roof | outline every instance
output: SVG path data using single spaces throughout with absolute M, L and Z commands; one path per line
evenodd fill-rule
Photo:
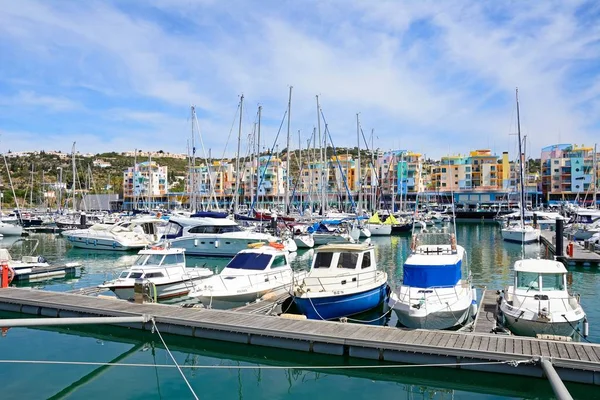
M 162 248 L 164 247 L 157 248 L 153 248 L 155 247 L 147 249 L 143 249 L 138 252 L 138 255 L 151 254 L 181 254 L 185 253 L 185 249 L 183 248 Z
M 514 265 L 514 270 L 517 272 L 549 273 L 566 273 L 567 271 L 565 267 L 561 262 L 553 260 L 541 259 L 525 259 L 516 261 Z
M 346 251 L 344 252 L 353 251 L 360 252 L 368 250 L 374 247 L 371 244 L 361 243 L 352 244 L 348 243 L 341 243 L 339 244 L 328 244 L 320 247 L 316 249 L 315 248 L 316 252 L 339 252 Z

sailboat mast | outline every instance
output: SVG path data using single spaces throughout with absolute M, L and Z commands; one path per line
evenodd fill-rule
M 362 213 L 361 207 L 361 203 L 362 195 L 361 197 L 362 187 L 361 161 L 360 142 L 360 130 L 359 113 L 356 114 L 357 130 L 357 146 L 358 154 L 357 177 L 357 190 L 358 194 L 356 210 L 356 214 L 359 215 Z
M 236 156 L 235 177 L 236 175 L 235 189 L 235 193 L 233 211 L 234 213 L 238 211 L 239 205 L 239 192 L 240 176 L 242 175 L 240 172 L 240 151 L 241 143 L 242 125 L 243 109 L 243 105 L 244 95 L 242 94 L 240 98 L 240 110 L 238 132 L 237 151 Z
M 194 126 L 195 112 L 195 106 L 191 105 L 191 144 L 192 148 L 191 167 L 191 179 L 190 208 L 190 212 L 195 213 L 196 211 L 196 189 L 195 176 L 196 172 L 195 155 L 196 148 L 195 147 Z
M 594 145 L 593 164 L 593 180 L 594 184 L 593 187 L 594 191 L 593 200 L 593 208 L 596 209 L 597 207 L 597 198 L 598 186 L 597 182 L 598 178 L 598 170 L 597 149 L 597 144 Z
M 324 180 L 324 158 L 322 144 L 321 131 L 320 112 L 319 97 L 317 94 L 316 98 L 317 108 L 317 117 L 318 137 L 320 160 L 320 170 L 319 182 L 321 191 L 320 195 L 321 199 L 320 200 L 322 213 L 326 212 L 325 211 L 325 202 L 324 197 L 325 199 Z
M 376 203 L 376 191 L 374 186 L 375 180 L 375 166 L 374 139 L 374 129 L 372 129 L 371 134 L 371 183 L 370 187 L 371 193 L 371 203 L 372 213 L 376 212 L 378 208 L 375 203 Z
M 72 189 L 72 203 L 73 211 L 75 211 L 75 190 L 76 186 L 75 183 L 77 178 L 76 175 L 76 169 L 75 152 L 75 148 L 76 142 L 74 142 L 72 148 L 72 174 L 73 178 Z
M 34 182 L 34 164 L 32 161 L 31 172 L 31 183 L 30 202 L 30 207 L 33 207 L 33 200 Z
M 290 135 L 291 113 L 291 106 L 292 92 L 293 86 L 290 86 L 289 91 L 288 109 L 287 118 L 287 133 L 286 156 L 286 182 L 284 194 L 285 198 L 285 213 L 289 213 L 289 192 L 291 169 L 290 146 Z
M 517 121 L 518 147 L 519 153 L 519 160 L 520 182 L 520 201 L 521 205 L 520 210 L 520 216 L 522 227 L 524 223 L 525 194 L 524 187 L 524 174 L 523 159 L 521 138 L 520 121 L 519 101 L 518 96 L 518 87 L 516 90 L 516 99 Z
M 303 208 L 302 177 L 302 149 L 301 134 L 299 129 L 298 131 L 298 138 L 299 142 L 298 155 L 299 173 L 298 171 L 297 183 L 296 187 L 298 188 L 299 192 L 299 209 L 298 209 L 301 216 L 303 213 Z
M 257 140 L 257 206 L 259 206 L 260 196 L 261 173 L 260 169 L 261 165 L 260 153 L 261 135 L 261 124 L 262 106 L 259 106 L 258 111 L 258 117 Z

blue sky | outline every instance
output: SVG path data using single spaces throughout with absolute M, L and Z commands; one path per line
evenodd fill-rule
M 360 113 L 363 131 L 375 131 L 375 146 L 382 149 L 405 148 L 435 157 L 482 148 L 515 153 L 516 112 L 513 89 L 519 87 L 523 134 L 528 135 L 530 156 L 538 158 L 541 147 L 555 143 L 593 144 L 600 141 L 600 3 L 579 1 L 369 1 L 347 0 L 311 1 L 162 0 L 132 1 L 0 1 L 0 151 L 53 150 L 69 152 L 74 141 L 81 152 L 160 150 L 185 153 L 190 134 L 189 105 L 196 104 L 202 142 L 215 156 L 236 154 L 237 124 L 232 130 L 240 94 L 245 96 L 242 150 L 246 152 L 246 137 L 251 133 L 259 104 L 263 106 L 262 146 L 271 147 L 287 105 L 289 85 L 293 86 L 292 111 L 293 147 L 297 146 L 299 129 L 304 145 L 316 124 L 315 94 L 319 97 L 335 146 L 356 146 L 356 113 Z M 285 148 L 284 133 L 279 140 L 279 148 Z

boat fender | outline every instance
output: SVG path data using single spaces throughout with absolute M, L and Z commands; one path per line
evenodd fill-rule
M 214 245 L 215 248 L 218 248 L 220 244 L 219 241 L 220 240 L 215 240 Z
M 116 248 L 117 246 L 116 242 L 113 242 L 112 245 L 113 248 Z
M 93 244 L 95 245 L 93 246 L 97 246 L 97 239 L 95 239 Z
M 284 249 L 284 244 L 277 242 L 269 242 L 269 246 L 273 247 L 273 248 L 281 250 Z
M 38 256 L 38 260 L 37 258 L 38 263 L 45 263 L 47 260 L 42 256 Z
M 583 322 L 583 336 L 585 339 L 588 335 L 589 337 L 589 323 L 587 317 L 588 316 L 585 316 Z

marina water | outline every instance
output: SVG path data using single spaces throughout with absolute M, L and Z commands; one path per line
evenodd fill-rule
M 167 345 L 180 365 L 196 394 L 202 399 L 300 399 L 312 398 L 347 399 L 371 398 L 375 395 L 398 399 L 463 399 L 554 398 L 548 380 L 429 367 L 385 368 L 368 368 L 377 364 L 373 361 L 320 355 L 164 335 Z M 192 398 L 190 391 L 176 369 L 160 366 L 173 364 L 156 333 L 104 326 L 69 327 L 32 329 L 11 328 L 0 340 L 3 383 L 1 399 L 40 399 L 44 398 L 99 399 L 105 398 L 124 399 Z M 512 264 L 523 255 L 521 245 L 502 242 L 499 225 L 492 223 L 458 223 L 457 228 L 458 243 L 465 247 L 475 286 L 496 290 L 503 288 L 512 281 Z M 25 285 L 44 290 L 65 291 L 96 285 L 115 277 L 135 260 L 136 253 L 96 252 L 71 248 L 61 236 L 38 234 L 31 237 L 39 241 L 38 252 L 52 262 L 80 262 L 82 266 L 75 276 L 60 280 L 49 280 Z M 581 294 L 581 302 L 590 322 L 590 341 L 600 343 L 600 300 L 596 295 L 600 290 L 600 269 L 572 267 L 568 269 L 571 290 Z M 371 237 L 375 245 L 379 268 L 388 271 L 390 285 L 394 286 L 402 277 L 402 265 L 410 250 L 410 236 Z M 396 325 L 394 313 L 382 314 L 387 310 L 382 307 L 357 317 L 370 323 Z M 187 266 L 205 266 L 219 271 L 227 263 L 227 259 L 188 257 Z M 594 387 L 575 384 L 566 384 L 574 398 L 600 398 L 600 392 Z M 308 268 L 312 254 L 310 250 L 298 254 L 293 262 L 296 269 Z M 525 257 L 547 257 L 543 245 L 526 245 Z M 21 248 L 25 252 L 30 243 L 19 242 L 11 249 L 14 258 Z M 5 238 L 0 241 L 0 247 L 10 247 L 16 239 Z M 36 361 L 84 362 L 82 364 L 47 364 Z M 35 363 L 20 364 L 5 363 L 10 360 L 29 360 Z M 126 363 L 132 366 L 102 366 L 110 362 Z M 2 313 L 1 317 L 16 318 L 16 314 Z

